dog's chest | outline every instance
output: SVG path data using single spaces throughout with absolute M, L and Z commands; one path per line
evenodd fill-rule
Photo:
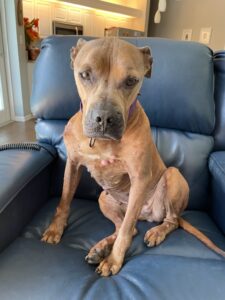
M 101 149 L 99 152 L 98 149 L 89 149 L 85 148 L 85 149 L 80 148 L 79 154 L 81 158 L 81 163 L 86 167 L 88 171 L 95 180 L 101 185 L 103 189 L 108 190 L 112 189 L 115 190 L 119 190 L 125 186 L 123 185 L 127 185 L 128 179 L 129 178 L 126 170 L 126 166 L 123 160 L 119 156 L 113 148 L 109 147 L 105 147 L 105 149 Z
M 108 163 L 107 165 L 102 165 L 102 160 L 96 159 L 92 161 L 88 161 L 86 164 L 87 169 L 90 173 L 93 178 L 101 185 L 103 189 L 108 190 L 112 189 L 119 190 L 123 185 L 124 180 L 126 176 L 126 173 L 122 162 L 118 160 L 116 160 L 112 163 Z

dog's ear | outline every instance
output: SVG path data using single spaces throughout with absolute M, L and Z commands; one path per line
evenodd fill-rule
M 85 39 L 81 38 L 77 41 L 77 42 L 76 46 L 71 48 L 70 53 L 71 62 L 71 66 L 72 70 L 73 68 L 74 61 L 77 55 L 77 54 L 81 48 L 87 41 Z
M 146 77 L 150 78 L 151 76 L 152 67 L 153 59 L 151 53 L 151 49 L 148 46 L 144 47 L 138 48 L 143 55 L 144 62 L 144 66 L 146 71 L 145 76 Z

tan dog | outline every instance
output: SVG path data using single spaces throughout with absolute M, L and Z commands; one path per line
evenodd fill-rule
M 149 121 L 140 104 L 136 99 L 142 84 L 144 76 L 150 77 L 152 61 L 151 53 L 148 47 L 138 48 L 122 40 L 115 38 L 108 38 L 89 41 L 79 40 L 76 47 L 72 48 L 71 55 L 75 79 L 82 104 L 82 110 L 75 114 L 69 121 L 64 133 L 64 139 L 68 155 L 65 172 L 62 197 L 53 220 L 51 224 L 44 234 L 42 240 L 51 243 L 59 243 L 67 222 L 70 205 L 81 176 L 81 166 L 86 166 L 91 174 L 104 190 L 99 197 L 99 203 L 102 213 L 115 224 L 115 232 L 99 242 L 92 248 L 86 258 L 89 263 L 100 263 L 96 271 L 104 276 L 117 273 L 122 266 L 126 252 L 131 243 L 133 237 L 137 232 L 135 227 L 137 220 L 143 220 L 161 222 L 161 224 L 147 231 L 144 240 L 150 248 L 161 243 L 169 233 L 176 229 L 179 225 L 196 236 L 214 250 L 224 256 L 223 251 L 218 248 L 196 229 L 179 217 L 188 204 L 189 188 L 187 182 L 178 170 L 174 167 L 166 168 L 160 156 L 152 139 Z

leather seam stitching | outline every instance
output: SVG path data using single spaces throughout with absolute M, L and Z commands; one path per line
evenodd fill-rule
M 225 171 L 224 170 L 213 156 L 211 156 L 211 160 L 213 161 L 214 165 L 216 165 L 217 169 L 225 176 Z

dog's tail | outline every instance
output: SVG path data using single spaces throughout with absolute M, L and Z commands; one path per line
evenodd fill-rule
M 224 251 L 215 245 L 209 238 L 196 228 L 193 226 L 188 222 L 182 218 L 180 216 L 179 221 L 179 226 L 189 233 L 196 237 L 198 239 L 209 248 L 225 258 L 225 251 Z

